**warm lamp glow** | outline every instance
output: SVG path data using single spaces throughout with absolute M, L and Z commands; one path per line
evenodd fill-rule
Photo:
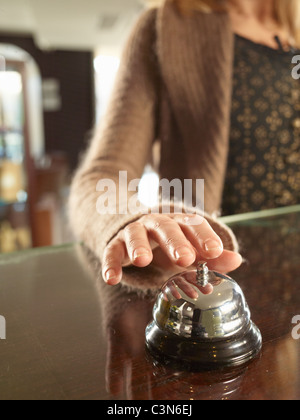
M 159 201 L 159 177 L 156 173 L 152 172 L 149 172 L 144 174 L 140 182 L 139 187 L 139 201 L 147 207 L 149 208 L 157 206 Z
M 98 55 L 94 60 L 94 65 L 96 81 L 97 110 L 97 121 L 105 114 L 110 98 L 111 93 L 115 82 L 116 75 L 118 71 L 120 64 L 120 60 L 117 56 L 103 55 Z

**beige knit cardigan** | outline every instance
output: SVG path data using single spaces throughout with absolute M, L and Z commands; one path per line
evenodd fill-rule
M 188 16 L 181 16 L 171 2 L 167 0 L 161 8 L 148 10 L 143 13 L 134 28 L 124 51 L 119 72 L 106 117 L 95 134 L 81 165 L 75 174 L 71 189 L 70 206 L 70 220 L 73 231 L 101 260 L 105 246 L 124 226 L 140 217 L 131 215 L 99 215 L 96 210 L 96 204 L 99 194 L 95 189 L 99 180 L 109 178 L 117 182 L 120 171 L 128 171 L 128 180 L 140 178 L 147 163 L 151 162 L 154 141 L 160 142 L 160 162 L 158 170 L 161 178 L 174 179 L 205 179 L 205 211 L 211 215 L 220 210 L 228 154 L 231 102 L 234 35 L 227 14 L 217 13 L 208 14 L 196 12 Z M 237 250 L 237 242 L 231 231 L 215 219 L 207 216 L 211 224 L 222 239 L 226 249 Z M 158 287 L 163 279 L 132 280 L 131 276 L 125 276 L 125 281 L 141 288 Z

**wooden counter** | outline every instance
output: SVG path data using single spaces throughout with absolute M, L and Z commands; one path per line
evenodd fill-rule
M 192 373 L 161 365 L 151 358 L 145 350 L 144 330 L 151 317 L 153 297 L 142 297 L 118 287 L 112 288 L 103 284 L 99 277 L 99 268 L 95 262 L 87 257 L 83 249 L 78 245 L 35 250 L 0 258 L 0 315 L 6 319 L 6 340 L 0 340 L 0 400 L 73 400 L 77 399 L 124 400 L 219 400 L 223 399 L 264 400 L 300 400 L 300 339 L 300 326 L 291 323 L 300 312 L 300 207 L 227 220 L 237 235 L 247 262 L 231 276 L 241 285 L 251 310 L 253 320 L 261 330 L 264 342 L 262 353 L 253 363 L 243 369 Z

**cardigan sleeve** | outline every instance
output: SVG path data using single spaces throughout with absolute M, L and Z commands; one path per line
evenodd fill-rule
M 156 12 L 153 8 L 142 14 L 135 26 L 124 49 L 120 66 L 112 95 L 105 118 L 96 131 L 86 154 L 72 181 L 69 203 L 69 218 L 71 227 L 76 236 L 82 240 L 100 259 L 107 244 L 117 233 L 120 229 L 140 216 L 127 214 L 99 214 L 96 208 L 100 193 L 96 191 L 98 182 L 105 179 L 112 180 L 118 189 L 120 171 L 127 171 L 127 183 L 134 179 L 140 179 L 146 165 L 151 160 L 152 146 L 156 133 L 157 89 L 157 66 L 155 50 L 155 32 Z M 119 191 L 115 196 L 119 197 Z
M 79 168 L 75 174 L 71 187 L 69 203 L 69 217 L 71 228 L 76 236 L 101 261 L 106 246 L 117 233 L 127 225 L 139 219 L 142 214 L 100 214 L 97 210 L 97 203 L 99 196 L 97 189 L 98 182 L 105 179 L 110 179 L 118 187 L 119 183 L 119 171 L 127 171 L 127 183 L 134 179 L 140 179 L 146 165 L 151 159 L 152 146 L 156 136 L 157 114 L 158 110 L 159 80 L 157 57 L 155 50 L 156 26 L 157 10 L 151 9 L 143 13 L 136 24 L 131 34 L 124 50 L 115 86 L 105 118 L 95 133 Z M 237 244 L 233 233 L 225 226 L 208 216 L 206 217 L 222 240 L 226 249 L 237 250 Z M 149 287 L 148 281 L 142 286 L 140 282 L 134 281 L 133 277 L 126 276 L 128 284 L 135 283 L 145 288 Z M 160 275 L 152 287 L 161 283 Z M 115 196 L 119 198 L 119 192 L 117 188 Z M 150 268 L 151 275 L 149 279 L 153 278 L 153 273 Z M 145 280 L 147 270 L 145 269 Z

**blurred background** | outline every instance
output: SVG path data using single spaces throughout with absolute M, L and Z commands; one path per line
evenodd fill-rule
M 144 6 L 142 0 L 0 0 L 0 253 L 9 253 L 34 247 L 57 245 L 73 241 L 67 226 L 66 206 L 72 174 L 76 168 L 81 152 L 85 149 L 93 128 L 103 117 L 119 65 L 122 49 L 131 28 Z

